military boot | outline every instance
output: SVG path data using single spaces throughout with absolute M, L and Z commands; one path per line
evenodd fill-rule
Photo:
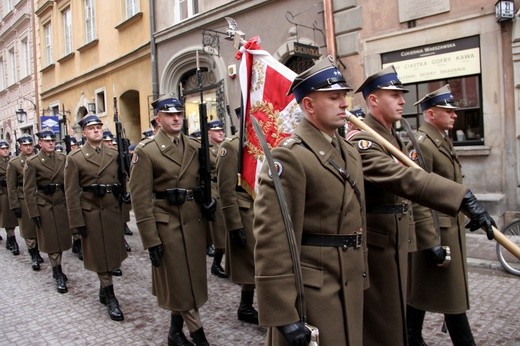
M 229 278 L 224 269 L 222 268 L 221 263 L 224 253 L 225 252 L 221 249 L 217 249 L 216 248 L 212 266 L 211 267 L 211 274 L 221 278 Z
M 169 331 L 168 336 L 168 346 L 186 346 L 193 345 L 186 337 L 183 332 L 183 325 L 184 321 L 182 316 L 178 314 L 171 314 L 171 322 Z
M 253 304 L 254 291 L 247 291 L 241 290 L 241 299 L 239 307 L 237 313 L 239 320 L 249 323 L 258 325 L 258 312 L 254 309 Z
M 11 237 L 9 236 L 7 236 L 6 243 L 5 245 L 7 250 L 11 251 L 12 249 L 12 244 Z
M 104 288 L 104 293 L 109 316 L 112 320 L 116 321 L 120 321 L 124 320 L 124 316 L 123 313 L 120 308 L 117 298 L 115 297 L 113 284 L 109 286 L 105 287 Z
M 445 314 L 445 319 L 446 323 L 452 342 L 454 346 L 475 346 L 476 344 L 474 340 L 468 320 L 466 313 L 460 314 Z
M 191 334 L 190 332 L 190 335 L 194 342 L 196 346 L 208 346 L 210 345 L 207 340 L 204 333 L 203 327 L 200 328 Z
M 40 269 L 40 264 L 38 260 L 37 251 L 36 247 L 31 249 L 28 249 L 29 254 L 30 254 L 32 265 L 32 269 L 35 271 L 39 271 Z
M 83 260 L 83 256 L 81 244 L 81 239 L 74 239 L 72 245 L 72 252 L 76 254 L 78 258 L 78 259 Z
M 104 288 L 100 286 L 99 293 L 99 300 L 103 305 L 107 305 L 105 290 Z
M 62 294 L 68 292 L 64 275 L 62 272 L 61 265 L 58 265 L 52 268 L 53 272 L 53 278 L 54 278 L 56 282 L 57 292 Z
M 44 259 L 42 258 L 38 248 L 38 246 L 35 248 L 38 261 L 39 264 L 44 263 Z
M 14 235 L 9 237 L 10 239 L 10 245 L 12 253 L 12 254 L 16 256 L 20 254 L 19 248 L 18 244 L 16 240 L 16 238 Z
M 407 317 L 407 328 L 408 346 L 428 346 L 425 342 L 422 337 L 422 329 L 425 315 L 425 311 L 417 309 L 407 304 L 406 319 Z

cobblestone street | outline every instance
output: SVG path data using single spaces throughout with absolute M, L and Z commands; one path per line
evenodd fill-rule
M 1 330 L 0 345 L 165 345 L 169 326 L 169 312 L 158 307 L 155 298 L 151 293 L 150 264 L 147 251 L 143 251 L 133 218 L 129 225 L 135 235 L 125 237 L 132 249 L 127 260 L 122 265 L 123 277 L 114 277 L 115 291 L 125 316 L 124 322 L 116 322 L 109 319 L 105 306 L 98 302 L 98 280 L 96 274 L 83 269 L 83 264 L 69 251 L 63 256 L 63 270 L 68 276 L 68 294 L 57 294 L 46 254 L 42 254 L 45 261 L 40 272 L 32 271 L 29 256 L 22 238 L 16 231 L 21 253 L 17 258 L 5 249 L 5 230 L 0 231 L 4 239 L 0 244 L 0 259 L 2 263 L 0 287 L 0 320 Z M 470 234 L 468 238 L 468 254 L 476 253 L 470 260 L 471 267 L 469 276 L 471 301 L 471 309 L 468 314 L 477 345 L 520 345 L 520 278 L 505 274 L 494 259 L 494 244 L 486 241 L 484 236 Z M 241 287 L 208 274 L 209 301 L 202 307 L 201 314 L 208 341 L 213 345 L 262 345 L 265 329 L 238 321 L 236 315 Z M 441 332 L 442 316 L 438 314 L 428 314 L 425 323 L 424 337 L 428 345 L 450 345 L 449 336 Z M 208 273 L 211 261 L 208 257 Z

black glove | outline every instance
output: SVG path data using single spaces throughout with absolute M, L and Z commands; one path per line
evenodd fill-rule
M 301 322 L 297 322 L 282 326 L 278 326 L 277 328 L 279 332 L 283 335 L 290 345 L 295 346 L 306 346 L 310 343 L 311 334 L 310 330 Z
M 478 201 L 472 192 L 468 190 L 465 195 L 462 201 L 461 206 L 461 210 L 466 216 L 470 218 L 470 221 L 466 224 L 465 228 L 469 229 L 472 232 L 482 228 L 486 231 L 487 237 L 491 241 L 494 237 L 493 230 L 492 226 L 497 227 L 495 221 L 493 220 L 485 209 Z
M 232 244 L 237 247 L 242 249 L 246 247 L 246 237 L 245 232 L 243 228 L 242 228 L 230 231 L 230 239 Z
M 79 226 L 81 227 L 77 227 L 77 233 L 81 235 L 82 237 L 86 238 L 87 236 L 87 230 L 86 226 Z
M 37 229 L 41 228 L 41 220 L 39 216 L 34 216 L 36 217 L 32 217 L 32 219 Z
M 161 259 L 163 254 L 163 245 L 159 244 L 148 249 L 149 253 L 149 257 L 153 266 L 155 267 L 159 267 L 161 263 Z
M 216 220 L 215 219 L 216 204 L 217 204 L 215 199 L 213 198 L 210 199 L 212 200 L 208 203 L 203 203 L 202 205 L 202 209 L 203 213 L 207 220 L 212 221 Z
M 443 264 L 446 258 L 447 254 L 446 250 L 440 245 L 437 245 L 427 250 L 433 262 L 437 265 Z
M 22 219 L 22 211 L 20 207 L 19 207 L 12 209 L 13 213 L 17 216 L 16 217 L 20 219 L 21 217 Z

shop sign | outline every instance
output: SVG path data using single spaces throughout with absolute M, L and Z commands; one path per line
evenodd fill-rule
M 481 73 L 480 56 L 480 43 L 478 35 L 471 37 L 453 40 L 421 46 L 406 49 L 387 53 L 381 55 L 383 68 L 393 64 L 400 78 L 404 84 L 451 78 L 477 74 Z

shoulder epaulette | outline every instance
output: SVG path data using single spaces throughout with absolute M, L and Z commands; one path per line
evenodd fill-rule
M 148 144 L 150 143 L 155 139 L 151 138 L 146 138 L 144 139 L 138 143 L 139 148 L 140 147 L 143 147 Z
M 417 142 L 422 142 L 426 138 L 426 134 L 423 132 L 417 132 L 416 137 Z
M 302 139 L 297 136 L 293 136 L 286 138 L 279 143 L 278 147 L 284 147 L 289 149 L 293 147 L 294 145 L 302 143 Z

